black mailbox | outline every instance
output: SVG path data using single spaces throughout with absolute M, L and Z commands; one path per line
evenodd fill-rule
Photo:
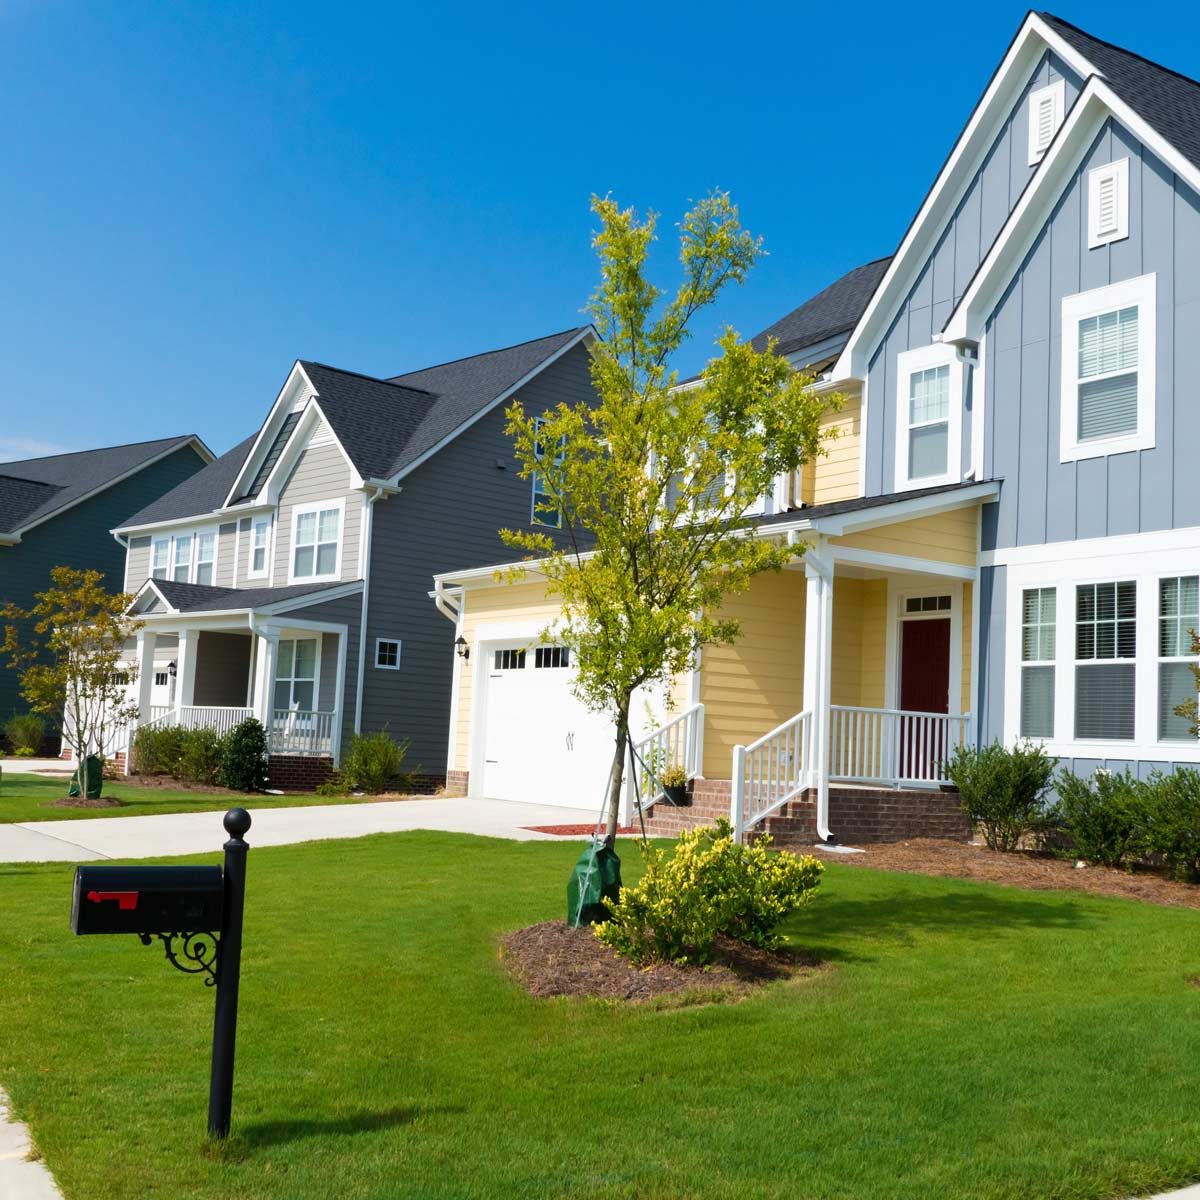
M 75 934 L 140 934 L 214 932 L 221 928 L 223 897 L 223 870 L 216 866 L 87 866 L 76 867 L 70 926 Z

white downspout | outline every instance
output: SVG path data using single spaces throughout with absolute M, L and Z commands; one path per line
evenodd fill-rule
M 364 492 L 367 501 L 364 510 L 360 562 L 362 566 L 363 586 L 361 596 L 360 625 L 355 702 L 354 729 L 355 734 L 361 733 L 362 710 L 365 675 L 365 661 L 371 566 L 371 546 L 374 505 L 384 493 L 382 488 L 376 487 Z

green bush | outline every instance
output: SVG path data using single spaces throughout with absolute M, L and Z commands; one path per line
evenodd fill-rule
M 180 779 L 186 782 L 208 786 L 216 783 L 222 760 L 223 738 L 214 729 L 201 727 L 183 731 L 176 775 Z
M 267 785 L 267 765 L 268 747 L 266 731 L 257 719 L 250 717 L 240 722 L 227 734 L 222 743 L 218 777 L 220 784 L 224 787 L 243 792 L 255 792 L 264 790 Z
M 385 730 L 364 734 L 355 734 L 341 765 L 342 784 L 349 790 L 378 794 L 395 787 L 406 786 L 406 778 L 402 773 L 409 742 L 397 743 Z
M 1018 744 L 1010 750 L 997 741 L 980 750 L 958 746 L 945 767 L 947 775 L 959 792 L 964 812 L 973 825 L 981 826 L 987 846 L 995 850 L 1015 851 L 1028 835 L 1046 832 L 1052 823 L 1053 813 L 1047 802 L 1047 792 L 1053 778 L 1056 762 L 1034 743 Z
M 177 725 L 158 725 L 140 727 L 135 733 L 133 744 L 133 766 L 140 773 L 175 776 L 178 772 L 185 730 Z
M 1161 856 L 1165 865 L 1178 877 L 1200 883 L 1200 773 L 1192 769 L 1179 769 L 1169 775 L 1154 774 L 1151 780 L 1153 800 L 1144 833 L 1144 846 L 1147 852 Z
M 636 964 L 660 961 L 704 963 L 711 958 L 718 934 L 765 948 L 778 945 L 780 923 L 810 901 L 824 869 L 818 859 L 771 852 L 769 837 L 759 838 L 751 847 L 734 844 L 728 821 L 720 821 L 715 829 L 699 829 L 682 832 L 672 851 L 644 844 L 645 873 L 636 885 L 622 889 L 609 920 L 594 927 L 597 938 Z
M 45 721 L 35 713 L 14 714 L 7 720 L 4 727 L 4 733 L 15 755 L 25 757 L 36 755 L 40 751 L 45 734 Z
M 1127 769 L 1121 773 L 1099 770 L 1088 780 L 1064 771 L 1056 780 L 1061 826 L 1071 839 L 1077 856 L 1088 862 L 1117 868 L 1142 852 L 1147 822 L 1157 804 L 1153 786 L 1137 779 Z

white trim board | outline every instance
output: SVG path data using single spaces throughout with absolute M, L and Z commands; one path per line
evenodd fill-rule
M 981 567 L 1007 567 L 1105 558 L 1111 555 L 1132 556 L 1192 551 L 1200 554 L 1200 526 L 1183 528 L 1008 548 L 981 552 L 980 560 Z

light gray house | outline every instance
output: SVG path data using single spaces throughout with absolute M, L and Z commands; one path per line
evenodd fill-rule
M 225 729 L 253 714 L 270 730 L 272 783 L 281 787 L 318 783 L 332 769 L 352 732 L 384 729 L 411 742 L 409 765 L 435 781 L 444 778 L 454 631 L 429 603 L 430 575 L 454 563 L 494 561 L 502 551 L 498 530 L 534 522 L 533 483 L 521 478 L 504 428 L 507 403 L 515 399 L 537 411 L 591 397 L 589 327 L 580 327 L 518 345 L 382 380 L 304 360 L 296 362 L 258 432 L 113 530 L 127 548 L 124 582 L 145 625 L 137 646 L 139 720 Z

